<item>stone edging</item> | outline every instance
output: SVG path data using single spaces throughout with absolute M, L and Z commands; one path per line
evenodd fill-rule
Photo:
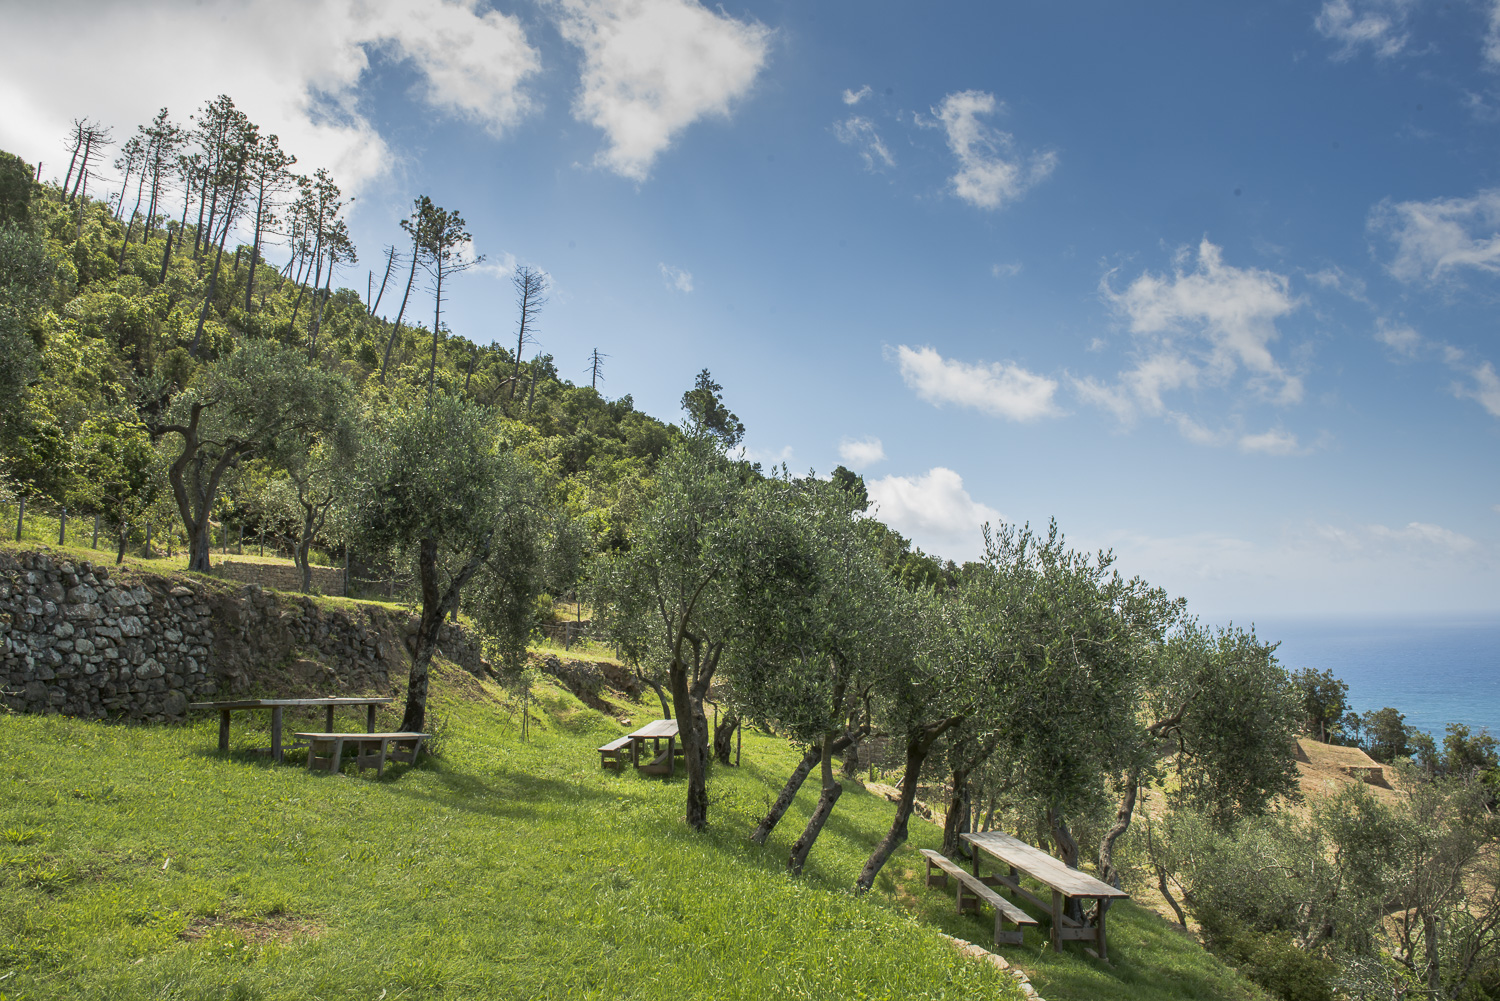
M 1044 1001 L 1032 985 L 1027 975 L 1012 966 L 1002 956 L 991 952 L 976 944 L 939 932 L 941 937 L 951 943 L 961 954 L 970 958 L 989 963 L 1014 978 L 1027 998 L 1033 1001 Z

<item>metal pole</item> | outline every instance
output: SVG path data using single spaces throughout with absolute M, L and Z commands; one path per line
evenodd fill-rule
M 67 519 L 67 508 L 63 506 L 60 510 L 58 546 L 65 545 L 65 535 Z
M 152 555 L 151 545 L 152 539 L 152 523 L 148 522 L 146 526 L 145 539 L 145 551 L 144 555 L 149 559 Z
M 16 541 L 20 542 L 22 538 L 26 499 L 24 494 L 19 497 L 19 503 L 18 516 L 16 528 Z

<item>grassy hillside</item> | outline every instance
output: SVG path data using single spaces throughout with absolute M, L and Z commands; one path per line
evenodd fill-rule
M 867 900 L 846 892 L 893 807 L 858 788 L 846 793 L 800 880 L 781 871 L 816 792 L 809 788 L 764 849 L 744 837 L 793 762 L 782 741 L 747 733 L 743 769 L 717 768 L 710 785 L 712 829 L 698 836 L 681 824 L 682 783 L 601 772 L 593 748 L 622 729 L 557 688 L 542 688 L 528 744 L 520 742 L 517 711 L 499 689 L 449 668 L 440 673 L 434 699 L 441 752 L 417 766 L 331 777 L 215 747 L 216 721 L 204 717 L 182 727 L 125 727 L 49 717 L 0 718 L 0 998 L 661 998 L 1019 998 L 1007 975 L 959 955 L 937 932 L 987 942 L 989 919 L 953 915 L 951 893 L 923 887 L 915 848 L 939 843 L 939 829 L 920 821 Z M 1111 913 L 1111 967 L 1075 951 L 1054 958 L 1038 935 L 1006 953 L 1047 999 L 1252 998 L 1244 982 L 1154 916 L 1127 905 Z M 268 735 L 236 719 L 234 746 L 266 746 Z

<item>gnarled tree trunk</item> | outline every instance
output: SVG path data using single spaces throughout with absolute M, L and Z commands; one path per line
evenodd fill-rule
M 915 797 L 921 769 L 934 742 L 952 726 L 960 722 L 961 717 L 954 717 L 920 728 L 908 736 L 906 755 L 906 770 L 902 780 L 901 794 L 891 828 L 869 857 L 855 885 L 856 893 L 867 892 L 872 886 L 877 875 L 891 855 L 907 840 L 909 818 L 915 803 Z

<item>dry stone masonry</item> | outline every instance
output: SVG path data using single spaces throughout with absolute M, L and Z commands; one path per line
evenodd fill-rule
M 165 721 L 182 717 L 189 702 L 253 694 L 273 696 L 356 694 L 390 694 L 406 677 L 416 618 L 373 605 L 333 609 L 312 599 L 197 577 L 171 577 L 66 560 L 46 552 L 0 552 L 0 699 L 14 711 Z M 440 654 L 477 675 L 489 673 L 475 638 L 447 623 L 440 637 Z

